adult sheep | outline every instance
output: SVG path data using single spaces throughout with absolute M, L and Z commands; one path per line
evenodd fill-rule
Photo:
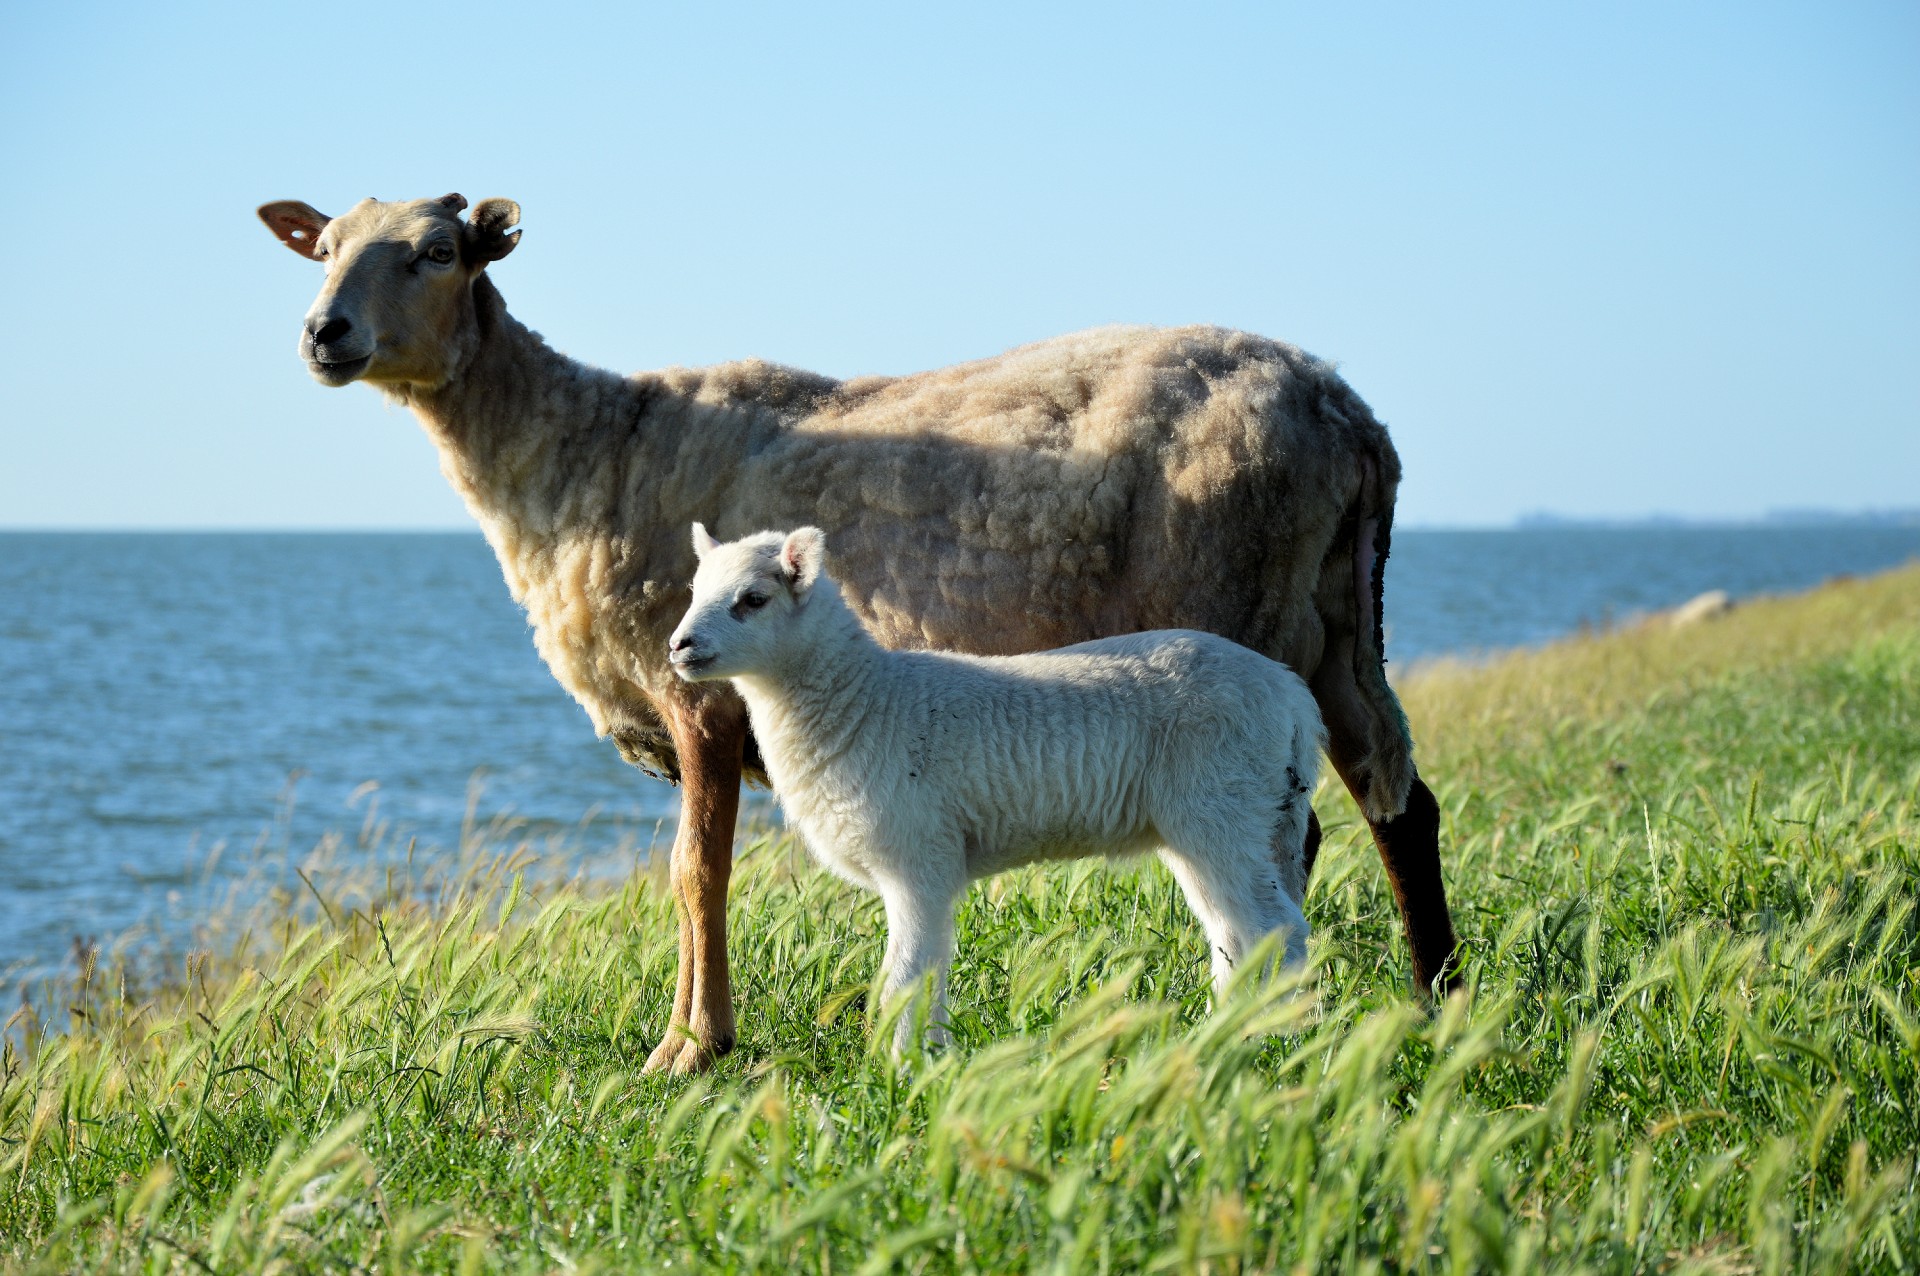
M 366 381 L 415 412 L 440 453 L 442 469 L 485 532 L 549 668 L 629 761 L 683 785 L 670 873 L 679 919 L 679 978 L 669 1026 L 646 1068 L 701 1069 L 735 1042 L 724 915 L 741 778 L 760 769 L 741 700 L 725 685 L 681 683 L 667 665 L 667 639 L 684 609 L 695 560 L 684 529 L 698 519 L 730 538 L 767 526 L 814 524 L 828 531 L 848 601 L 886 645 L 1009 655 L 1146 629 L 1210 630 L 1285 663 L 1307 678 L 1329 729 L 1329 756 L 1371 826 L 1408 933 L 1418 987 L 1449 987 L 1455 944 L 1440 872 L 1437 804 L 1414 770 L 1409 730 L 1382 668 L 1380 598 L 1399 464 L 1384 427 L 1330 366 L 1278 341 L 1212 328 L 1093 330 L 932 373 L 842 381 L 757 361 L 621 376 L 569 360 L 512 317 L 485 269 L 517 246 L 519 206 L 493 198 L 472 209 L 457 193 L 433 201 L 364 201 L 334 220 L 293 200 L 263 205 L 258 215 L 288 247 L 327 269 L 298 341 L 313 377 L 330 386 Z

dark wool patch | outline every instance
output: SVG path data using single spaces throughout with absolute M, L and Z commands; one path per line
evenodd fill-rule
M 615 730 L 611 735 L 622 759 L 652 777 L 674 785 L 680 783 L 680 772 L 678 758 L 670 737 L 664 729 L 650 730 L 623 727 Z
M 646 730 L 635 728 L 619 728 L 611 734 L 622 759 L 651 777 L 676 786 L 681 782 L 679 760 L 670 735 L 664 729 Z M 744 742 L 743 755 L 743 779 L 755 788 L 771 788 L 757 740 L 749 729 Z

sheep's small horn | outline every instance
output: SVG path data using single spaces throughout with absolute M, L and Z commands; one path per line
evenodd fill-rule
M 438 202 L 443 206 L 456 213 L 463 211 L 468 207 L 468 201 L 460 193 L 450 193 L 440 198 Z

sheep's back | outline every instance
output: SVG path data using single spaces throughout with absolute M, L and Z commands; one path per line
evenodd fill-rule
M 1215 328 L 1109 328 L 1060 338 L 953 368 L 885 381 L 843 383 L 756 452 L 732 489 L 723 534 L 812 522 L 828 530 L 833 568 L 862 619 L 890 646 L 1012 654 L 1143 629 L 1190 628 L 1218 633 L 1311 671 L 1321 656 L 1314 587 L 1360 489 L 1368 458 L 1390 483 L 1399 473 L 1386 432 L 1330 366 L 1283 342 Z

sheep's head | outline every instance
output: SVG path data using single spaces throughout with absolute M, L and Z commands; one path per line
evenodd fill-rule
M 692 531 L 698 566 L 692 583 L 692 605 L 669 639 L 669 661 L 682 680 L 695 682 L 767 673 L 776 668 L 819 579 L 824 557 L 824 533 L 810 526 L 790 533 L 766 532 L 722 545 L 695 522 Z
M 270 230 L 293 251 L 323 265 L 327 279 L 305 319 L 299 342 L 300 353 L 316 380 L 335 387 L 360 379 L 397 390 L 442 385 L 457 368 L 474 326 L 473 283 L 488 263 L 505 257 L 518 242 L 519 205 L 504 199 L 484 200 L 465 221 L 459 216 L 468 204 L 461 195 L 451 194 L 438 199 L 397 202 L 365 200 L 338 218 L 329 218 L 297 200 L 264 204 L 257 213 Z

